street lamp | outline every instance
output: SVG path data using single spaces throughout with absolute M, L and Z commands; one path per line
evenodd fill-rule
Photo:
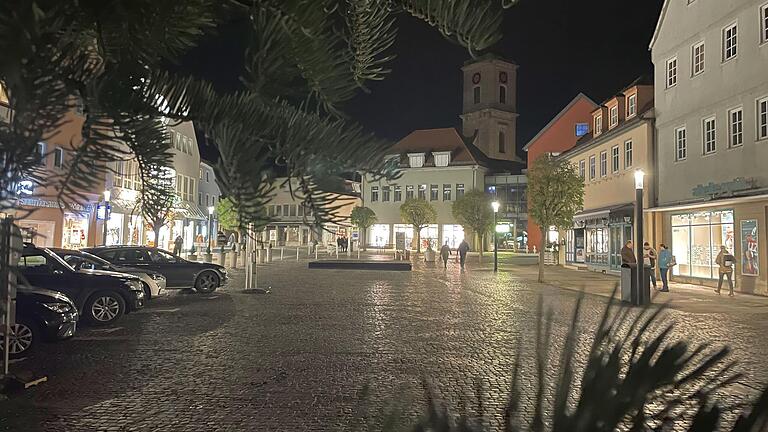
M 500 205 L 499 201 L 492 201 L 492 205 L 494 216 L 493 224 L 494 226 L 493 234 L 494 238 L 494 272 L 498 272 L 498 244 L 497 240 L 498 236 L 496 231 L 497 221 L 497 215 Z
M 108 224 L 110 208 L 109 204 L 111 196 L 111 191 L 106 189 L 103 193 L 105 204 L 104 210 L 103 231 L 103 245 L 106 246 L 107 244 Z
M 640 168 L 634 172 L 636 194 L 635 217 L 636 242 L 635 246 L 636 250 L 637 270 L 637 291 L 636 300 L 639 305 L 647 304 L 650 299 L 650 293 L 645 291 L 645 272 L 643 254 L 643 198 L 644 178 L 645 174 Z
M 208 246 L 209 250 L 213 250 L 212 243 L 212 238 L 213 220 L 213 216 L 215 208 L 216 207 L 210 206 L 206 209 L 208 209 L 209 218 L 208 223 Z

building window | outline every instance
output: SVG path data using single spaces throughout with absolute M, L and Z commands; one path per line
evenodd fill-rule
M 633 166 L 633 144 L 632 140 L 629 140 L 624 143 L 624 168 L 627 169 Z
M 402 201 L 402 189 L 400 185 L 395 185 L 394 188 L 394 201 L 397 202 L 398 202 Z
M 426 200 L 426 195 L 427 185 L 425 184 L 422 184 L 418 185 L 418 199 L 422 200 Z
M 57 167 L 62 167 L 64 162 L 64 150 L 60 148 L 57 147 L 54 151 L 54 166 Z
M 391 187 L 388 185 L 382 187 L 382 202 L 388 202 L 390 201 Z
M 288 214 L 292 217 L 296 217 L 297 215 L 297 209 L 298 205 L 290 205 L 289 208 L 290 213 Z
M 210 182 L 210 173 L 211 172 L 207 171 L 205 173 L 205 179 L 206 183 Z
M 707 279 L 715 279 L 719 276 L 718 265 L 715 261 L 721 246 L 726 246 L 730 252 L 734 252 L 733 238 L 738 238 L 734 231 L 734 214 L 732 210 L 679 214 L 671 216 L 672 235 L 671 242 L 672 254 L 676 259 L 677 265 L 673 267 L 673 275 L 693 277 Z
M 730 110 L 728 114 L 729 116 L 729 143 L 730 147 L 735 147 L 743 145 L 743 108 L 740 107 L 735 109 Z
M 379 187 L 377 186 L 372 186 L 371 189 L 371 202 L 377 202 L 379 199 Z
M 617 146 L 613 146 L 611 150 L 611 160 L 612 172 L 615 173 L 619 171 L 620 167 L 620 150 L 618 144 Z
M 500 85 L 499 88 L 499 102 L 502 104 L 506 104 L 507 88 L 505 85 Z
M 576 137 L 581 137 L 585 135 L 589 132 L 589 127 L 588 123 L 576 123 L 575 128 L 575 133 Z
M 619 121 L 618 109 L 618 105 L 610 108 L 610 115 L 609 128 L 613 128 L 617 126 Z
M 36 145 L 35 150 L 35 157 L 38 161 L 39 166 L 40 165 L 45 165 L 45 143 L 39 141 Z
M 498 147 L 499 153 L 505 153 L 505 132 L 504 130 L 500 130 L 498 134 Z
M 711 118 L 704 119 L 702 125 L 703 150 L 704 154 L 710 154 L 716 152 L 716 121 L 715 117 L 709 117 Z
M 600 154 L 600 176 L 603 177 L 607 176 L 607 159 L 608 155 L 607 151 L 602 151 Z
M 438 187 L 439 186 L 435 184 L 431 184 L 430 187 L 430 201 L 437 201 L 439 198 Z
M 451 201 L 451 193 L 452 185 L 450 184 L 443 184 L 443 201 Z
M 676 160 L 679 161 L 685 160 L 687 157 L 687 131 L 685 127 L 675 129 L 675 138 L 676 156 Z
M 205 198 L 206 198 L 205 200 L 206 206 L 210 206 L 211 205 L 210 200 L 210 196 L 209 194 L 205 194 Z
M 300 217 L 303 217 L 305 212 L 304 211 L 304 206 L 302 205 L 298 205 L 297 208 L 298 213 L 296 214 Z
M 768 4 L 766 4 L 762 6 L 761 5 L 760 10 L 761 43 L 768 43 Z
M 456 199 L 458 199 L 464 196 L 465 189 L 464 188 L 464 184 L 456 184 Z
M 768 97 L 757 100 L 757 119 L 758 131 L 757 135 L 759 140 L 768 139 Z
M 705 45 L 703 41 L 699 43 L 692 46 L 692 77 L 700 74 L 704 71 L 705 67 Z
M 473 100 L 474 104 L 478 104 L 482 101 L 481 100 L 480 86 L 474 86 L 473 91 Z
M 637 95 L 635 94 L 631 94 L 627 99 L 627 109 L 626 118 L 630 118 L 637 114 L 636 113 L 637 109 Z
M 585 171 L 586 161 L 584 160 L 580 160 L 579 163 L 579 176 L 583 179 L 585 179 Z
M 593 155 L 589 157 L 589 179 L 593 181 L 596 177 L 596 157 L 597 156 Z
M 275 209 L 274 214 L 277 216 L 281 216 L 282 214 L 282 206 L 280 205 L 275 205 Z
M 666 64 L 666 87 L 671 88 L 677 84 L 677 56 L 668 60 Z
M 738 31 L 737 22 L 723 29 L 722 41 L 723 51 L 723 60 L 724 62 L 736 57 L 738 53 Z
M 290 214 L 290 209 L 291 205 L 287 204 L 283 204 L 283 215 L 284 217 L 288 217 Z
M 594 118 L 594 135 L 599 135 L 602 131 L 602 115 L 599 115 Z
M 412 185 L 406 185 L 406 199 L 413 199 L 414 197 L 414 186 Z

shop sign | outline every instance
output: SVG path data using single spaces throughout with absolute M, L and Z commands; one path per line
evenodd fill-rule
M 403 232 L 397 232 L 395 233 L 396 245 L 396 249 L 401 251 L 405 250 L 405 233 Z
M 728 182 L 716 183 L 711 182 L 705 185 L 700 184 L 691 190 L 694 197 L 709 197 L 727 195 L 731 195 L 737 192 L 751 189 L 755 187 L 755 180 L 751 178 L 742 178 L 740 177 Z
M 741 220 L 741 248 L 742 252 L 741 269 L 742 275 L 749 276 L 759 276 L 758 222 L 756 219 Z
M 20 198 L 18 201 L 19 205 L 26 206 L 34 207 L 55 208 L 60 208 L 59 204 L 58 202 L 33 198 Z M 89 212 L 93 210 L 93 205 L 89 204 L 84 206 L 80 204 L 76 203 L 70 203 L 69 208 L 75 211 L 82 212 Z
M 496 233 L 508 233 L 512 230 L 510 230 L 510 225 L 508 224 L 497 224 L 495 229 Z

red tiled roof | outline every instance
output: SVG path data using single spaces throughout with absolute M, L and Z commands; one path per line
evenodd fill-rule
M 427 153 L 445 151 L 451 151 L 451 164 L 458 163 L 470 163 L 477 164 L 478 162 L 468 148 L 464 140 L 454 128 L 442 128 L 438 129 L 432 129 L 418 130 L 414 131 L 395 144 L 391 149 L 391 153 L 403 154 L 408 153 Z M 432 159 L 429 154 L 427 156 L 428 160 Z

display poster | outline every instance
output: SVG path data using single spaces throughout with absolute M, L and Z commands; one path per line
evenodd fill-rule
M 741 220 L 741 248 L 742 252 L 741 263 L 741 269 L 742 275 L 749 276 L 759 276 L 759 270 L 758 226 L 758 221 L 754 219 Z

